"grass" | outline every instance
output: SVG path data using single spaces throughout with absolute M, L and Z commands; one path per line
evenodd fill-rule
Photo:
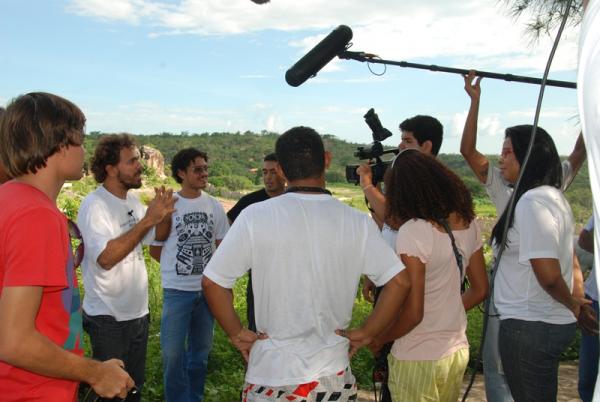
M 216 323 L 213 346 L 209 359 L 207 380 L 205 390 L 205 402 L 229 402 L 238 401 L 240 392 L 244 379 L 244 367 L 242 357 L 231 345 L 221 328 Z M 142 401 L 157 402 L 164 400 L 162 376 L 162 368 L 160 352 L 160 318 L 162 307 L 162 291 L 160 285 L 160 274 L 158 264 L 146 257 L 149 276 L 149 292 L 151 320 L 146 369 L 146 382 Z M 373 358 L 368 350 L 362 348 L 352 360 L 351 365 L 358 382 L 360 389 L 371 389 L 371 372 L 373 365 Z M 482 312 L 478 309 L 474 309 L 468 313 L 469 323 L 467 333 L 471 347 L 471 358 L 477 354 L 482 324 Z M 372 305 L 363 299 L 359 292 L 354 304 L 351 327 L 357 327 L 363 322 L 372 309 Z M 235 284 L 234 291 L 235 309 L 244 322 L 246 309 L 245 294 L 247 279 L 246 275 Z

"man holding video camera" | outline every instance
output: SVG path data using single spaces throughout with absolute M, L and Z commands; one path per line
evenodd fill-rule
M 395 251 L 397 229 L 389 225 L 385 222 L 386 203 L 385 196 L 377 184 L 382 181 L 387 166 L 378 159 L 375 164 L 360 164 L 356 170 L 357 180 L 363 191 L 372 211 L 372 217 L 381 229 L 382 236 L 387 244 Z M 399 126 L 401 133 L 401 141 L 398 147 L 399 152 L 406 149 L 416 149 L 427 154 L 437 156 L 442 144 L 443 134 L 443 126 L 436 118 L 425 115 L 417 115 L 403 121 Z M 391 401 L 391 397 L 387 382 L 387 356 L 391 348 L 392 343 L 388 343 L 380 350 L 376 360 L 373 375 L 377 382 L 382 381 L 381 390 L 382 401 Z M 379 290 L 369 278 L 364 277 L 362 290 L 363 296 L 367 301 L 376 302 Z M 377 134 L 373 123 L 368 120 L 368 112 L 364 119 L 373 131 L 373 138 L 377 141 Z M 378 126 L 382 126 L 374 113 Z M 357 157 L 364 159 L 360 154 L 360 148 Z
M 410 149 L 417 149 L 427 154 L 437 156 L 442 144 L 443 134 L 443 126 L 436 118 L 425 115 L 418 115 L 407 119 L 402 122 L 399 127 L 401 131 L 401 141 L 398 147 L 399 150 Z M 374 185 L 373 178 L 370 166 L 366 163 L 358 166 L 357 173 L 360 177 L 360 185 L 374 213 L 379 220 L 383 221 L 385 213 L 385 198 L 381 190 Z

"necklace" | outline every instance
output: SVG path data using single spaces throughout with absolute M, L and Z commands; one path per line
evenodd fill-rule
M 319 187 L 305 186 L 291 186 L 291 187 L 286 188 L 285 193 L 298 192 L 321 193 L 331 195 L 333 194 L 328 190 L 324 188 Z

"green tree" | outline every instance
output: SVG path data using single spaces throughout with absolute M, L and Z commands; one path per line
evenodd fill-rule
M 559 25 L 566 11 L 566 6 L 569 0 L 503 0 L 512 14 L 517 17 L 527 14 L 532 14 L 531 18 L 526 24 L 527 31 L 532 34 L 534 38 L 538 38 L 542 34 L 547 34 Z M 573 26 L 580 23 L 583 15 L 583 5 L 582 0 L 573 0 L 568 11 L 568 23 Z

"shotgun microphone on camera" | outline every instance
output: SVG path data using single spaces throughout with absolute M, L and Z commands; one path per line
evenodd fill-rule
M 347 45 L 352 38 L 352 30 L 348 26 L 340 25 L 321 41 L 303 57 L 288 70 L 285 75 L 286 82 L 291 86 L 296 87 L 300 85 L 310 78 L 314 76 L 329 62 L 337 55 L 345 50 Z

